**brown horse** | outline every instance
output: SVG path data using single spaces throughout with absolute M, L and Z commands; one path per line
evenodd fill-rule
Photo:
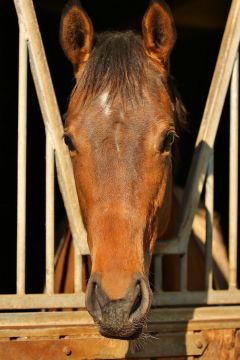
M 104 336 L 129 339 L 136 337 L 141 333 L 151 302 L 151 292 L 148 279 L 150 263 L 155 241 L 171 231 L 172 223 L 172 147 L 183 114 L 180 100 L 170 85 L 169 72 L 169 57 L 175 41 L 175 28 L 170 10 L 162 0 L 152 1 L 142 21 L 142 36 L 130 32 L 113 32 L 94 35 L 92 23 L 77 0 L 70 0 L 64 8 L 61 22 L 60 39 L 64 52 L 73 65 L 76 79 L 76 85 L 71 96 L 65 122 L 65 133 L 64 138 L 71 155 L 78 195 L 84 223 L 87 231 L 92 263 L 91 275 L 88 283 L 86 297 L 86 306 Z

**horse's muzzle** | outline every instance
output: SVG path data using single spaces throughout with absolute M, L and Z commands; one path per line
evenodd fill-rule
M 101 279 L 98 273 L 94 273 L 91 277 L 88 284 L 86 296 L 86 307 L 96 323 L 98 324 L 100 332 L 103 336 L 111 338 L 128 339 L 137 338 L 141 333 L 146 320 L 146 316 L 150 306 L 151 300 L 151 291 L 149 287 L 148 282 L 142 275 L 136 274 L 130 286 L 127 290 L 125 296 L 119 299 L 112 300 L 105 292 L 101 285 Z M 117 278 L 116 282 L 115 286 L 117 286 Z

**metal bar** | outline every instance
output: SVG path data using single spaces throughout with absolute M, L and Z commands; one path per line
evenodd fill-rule
M 55 214 L 54 204 L 55 206 L 54 197 L 55 194 L 54 189 L 54 151 L 50 139 L 49 135 L 46 131 L 46 294 L 54 294 L 54 249 L 55 229 L 54 212 Z
M 68 150 L 63 141 L 63 127 L 57 103 L 45 54 L 36 16 L 32 0 L 14 0 L 17 13 L 20 20 L 24 27 L 28 42 L 31 69 L 45 126 L 49 134 L 51 141 L 56 152 L 56 158 L 59 182 L 70 225 L 74 240 L 82 253 L 88 252 L 88 248 L 86 238 L 86 232 L 83 225 L 80 213 L 80 209 L 75 185 L 71 161 Z
M 71 308 L 85 308 L 85 293 L 79 293 L 77 294 L 56 294 L 52 295 L 46 294 L 38 294 L 16 295 L 0 295 L 0 310 L 6 310 L 35 309 L 48 309 Z
M 88 325 L 93 325 L 93 319 L 86 310 L 82 310 L 72 312 L 68 311 L 54 312 L 21 312 L 13 314 L 11 313 L 0 313 L 0 337 L 6 337 L 6 331 L 9 329 L 18 331 L 18 333 L 25 330 L 30 332 L 36 329 L 40 332 L 44 327 L 48 329 L 58 327 L 63 328 L 70 327 L 69 332 L 63 335 L 75 335 L 82 332 L 81 326 Z M 166 332 L 166 327 L 167 323 L 183 323 L 184 328 L 186 331 L 186 323 L 201 322 L 208 324 L 213 321 L 220 322 L 218 323 L 224 322 L 224 326 L 226 326 L 226 320 L 230 323 L 234 321 L 239 321 L 240 306 L 217 306 L 215 307 L 187 307 L 151 309 L 148 316 L 148 328 L 154 325 L 162 324 Z M 26 336 L 31 336 L 31 333 L 26 333 Z M 86 331 L 85 326 L 83 331 Z
M 180 290 L 184 292 L 187 290 L 187 272 L 188 274 L 187 268 L 188 256 L 186 252 L 184 255 L 181 255 L 180 260 Z
M 162 289 L 162 277 L 163 273 L 162 264 L 162 257 L 161 255 L 158 255 L 154 256 L 154 291 L 161 291 Z
M 57 294 L 51 295 L 45 294 L 9 295 L 0 295 L 0 309 L 5 310 L 52 309 L 67 308 L 85 308 L 85 293 L 79 293 L 77 294 Z M 174 306 L 181 305 L 185 306 L 190 305 L 196 305 L 233 304 L 238 305 L 240 302 L 240 290 L 211 290 L 207 291 L 164 292 L 154 292 L 152 306 Z
M 211 84 L 201 124 L 195 147 L 195 152 L 189 174 L 184 196 L 183 204 L 186 204 L 183 214 L 182 226 L 180 232 L 179 237 L 185 240 L 190 236 L 193 218 L 198 205 L 210 156 L 212 151 L 226 95 L 236 54 L 240 39 L 240 4 L 239 0 L 233 0 L 230 10 L 219 53 Z
M 229 172 L 229 288 L 233 289 L 237 287 L 237 256 L 238 226 L 238 148 L 239 114 L 239 54 L 237 54 L 234 65 L 233 70 L 230 91 L 230 131 Z
M 75 245 L 74 250 L 74 292 L 77 293 L 81 293 L 82 291 L 82 256 L 77 247 Z
M 94 323 L 93 319 L 86 310 L 73 311 L 49 312 L 23 312 L 15 313 L 14 316 L 10 313 L 0 313 L 0 329 L 16 327 L 19 323 L 23 329 L 28 327 L 32 329 L 34 327 L 40 328 L 44 326 L 50 327 L 55 326 L 71 326 L 90 325 Z
M 154 293 L 152 305 L 157 307 L 158 306 L 176 306 L 183 305 L 181 306 L 196 305 L 233 304 L 240 304 L 240 290 L 209 290 L 207 291 L 196 291 L 174 292 L 160 292 Z
M 18 99 L 18 166 L 17 189 L 17 285 L 17 294 L 25 294 L 25 270 L 26 254 L 25 256 L 26 248 L 26 165 L 27 130 L 27 65 L 28 67 L 27 58 L 27 46 L 24 29 L 21 23 L 19 23 L 19 76 Z
M 190 169 L 187 182 L 184 193 L 182 205 L 182 209 L 178 223 L 177 234 L 173 241 L 164 242 L 162 246 L 162 253 L 184 253 L 187 247 L 191 231 L 194 216 L 202 191 L 210 155 L 213 147 L 223 106 L 227 91 L 240 39 L 240 4 L 239 0 L 233 0 L 231 6 L 221 45 L 209 92 L 201 124 L 195 147 L 195 150 Z
M 213 227 L 214 205 L 214 153 L 212 150 L 212 155 L 210 158 L 207 174 L 206 180 L 205 191 L 205 198 L 206 220 L 206 232 L 205 255 L 205 286 L 206 290 L 208 289 L 212 289 L 213 283 L 212 257 L 212 247 Z

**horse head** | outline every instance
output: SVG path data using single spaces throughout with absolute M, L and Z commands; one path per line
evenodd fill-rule
M 170 221 L 172 201 L 172 147 L 176 133 L 176 100 L 169 89 L 169 57 L 175 41 L 175 30 L 170 10 L 164 2 L 159 0 L 152 1 L 143 18 L 141 36 L 131 31 L 125 32 L 108 32 L 98 35 L 94 34 L 92 23 L 77 0 L 70 0 L 64 8 L 61 21 L 60 36 L 61 45 L 66 55 L 73 65 L 76 80 L 76 84 L 71 95 L 65 121 L 65 142 L 68 146 L 71 156 L 79 201 L 85 226 L 87 230 L 88 240 L 92 261 L 92 268 L 86 295 L 86 306 L 104 336 L 129 339 L 136 337 L 141 333 L 151 302 L 151 291 L 148 279 L 150 263 L 156 239 L 166 233 Z

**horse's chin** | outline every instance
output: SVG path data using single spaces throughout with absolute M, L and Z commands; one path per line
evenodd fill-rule
M 139 338 L 142 333 L 144 324 L 142 319 L 139 324 L 135 322 L 131 324 L 127 324 L 120 327 L 115 324 L 111 326 L 107 326 L 101 323 L 98 323 L 99 331 L 102 336 L 113 339 L 129 340 L 133 340 Z

